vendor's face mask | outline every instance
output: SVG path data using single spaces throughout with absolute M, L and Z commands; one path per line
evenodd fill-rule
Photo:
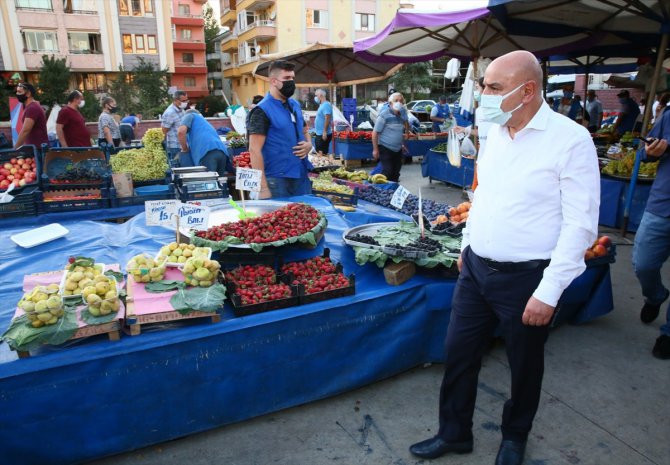
M 503 125 L 508 122 L 514 112 L 523 106 L 523 101 L 518 106 L 511 110 L 506 112 L 502 110 L 502 104 L 505 99 L 516 92 L 523 87 L 527 83 L 522 83 L 507 94 L 501 95 L 491 95 L 485 94 L 481 95 L 481 107 L 485 119 L 494 123 Z

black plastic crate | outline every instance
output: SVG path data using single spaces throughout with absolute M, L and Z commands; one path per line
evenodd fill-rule
M 328 199 L 331 203 L 339 205 L 350 205 L 354 206 L 357 205 L 358 197 L 358 189 L 354 187 L 354 194 L 347 194 L 324 191 L 312 190 L 313 195 Z
M 10 162 L 12 158 L 21 159 L 27 159 L 31 158 L 35 160 L 36 174 L 35 180 L 22 186 L 15 184 L 15 187 L 12 192 L 12 195 L 17 195 L 29 188 L 37 188 L 39 184 L 42 168 L 41 160 L 38 153 L 37 148 L 33 145 L 25 145 L 15 149 L 13 148 L 0 150 L 0 169 L 5 169 L 3 165 Z M 0 189 L 0 192 L 4 192 L 7 189 Z
M 111 167 L 108 162 L 108 155 L 106 151 L 95 147 L 50 148 L 43 145 L 41 159 L 42 170 L 41 177 L 41 186 L 43 191 L 79 188 L 108 188 L 111 184 Z M 57 177 L 76 171 L 95 175 L 95 179 L 83 177 L 78 179 L 59 181 Z
M 0 203 L 0 219 L 15 217 L 31 216 L 37 215 L 37 201 L 36 197 L 40 194 L 37 190 L 37 186 L 32 186 L 25 189 L 20 194 L 14 195 L 14 199 L 10 202 L 6 203 Z M 15 191 L 12 191 L 12 196 Z
M 307 304 L 346 296 L 355 295 L 355 277 L 352 273 L 348 278 L 350 284 L 346 287 L 325 291 L 315 293 L 307 294 L 305 290 L 305 286 L 302 284 L 298 284 L 298 292 L 300 304 Z
M 222 270 L 234 268 L 243 265 L 265 265 L 275 267 L 280 256 L 276 247 L 265 247 L 260 252 L 256 252 L 249 248 L 244 248 L 230 247 L 224 252 L 215 252 L 213 256 L 221 265 Z
M 300 298 L 298 294 L 298 290 L 296 286 L 289 286 L 292 294 L 291 297 L 273 300 L 256 304 L 242 305 L 240 296 L 236 292 L 235 284 L 231 282 L 229 290 L 231 293 L 230 301 L 233 307 L 233 313 L 238 317 L 261 313 L 273 310 L 296 306 L 300 304 Z
M 49 201 L 44 199 L 44 193 L 41 193 L 38 197 L 37 206 L 38 214 L 87 210 L 104 209 L 109 208 L 110 204 L 109 193 L 109 189 L 104 188 L 100 190 L 101 198 L 97 199 L 87 198 L 67 200 L 53 200 Z

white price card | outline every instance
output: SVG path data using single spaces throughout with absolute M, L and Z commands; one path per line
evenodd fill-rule
M 410 194 L 408 190 L 401 185 L 400 184 L 395 191 L 391 199 L 390 204 L 397 209 L 401 209 L 405 201 Z
M 208 207 L 181 203 L 177 210 L 177 214 L 180 220 L 180 227 L 186 227 L 190 229 L 201 230 L 206 230 L 208 227 L 208 222 L 210 210 Z
M 175 216 L 179 204 L 179 200 L 157 200 L 153 201 L 146 201 L 145 206 L 146 226 L 162 226 L 175 227 Z
M 262 171 L 254 169 L 248 168 L 239 168 L 239 166 L 236 170 L 236 189 L 239 190 L 254 192 L 260 192 L 261 188 Z

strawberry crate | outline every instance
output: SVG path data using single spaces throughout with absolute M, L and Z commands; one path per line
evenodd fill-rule
M 0 219 L 10 218 L 14 217 L 31 216 L 37 215 L 37 203 L 36 198 L 38 194 L 37 187 L 33 185 L 24 189 L 20 194 L 14 195 L 14 199 L 10 202 L 6 203 L 0 203 Z M 15 193 L 12 190 L 12 195 Z
M 215 256 L 221 265 L 221 270 L 228 270 L 243 265 L 265 265 L 274 267 L 280 255 L 275 247 L 264 248 L 259 252 L 255 252 L 249 248 L 242 248 L 230 247 L 224 252 L 219 252 Z
M 38 155 L 37 148 L 33 145 L 25 145 L 15 149 L 8 149 L 0 150 L 0 192 L 4 192 L 13 181 L 15 181 L 15 187 L 12 195 L 20 194 L 24 189 L 38 186 L 41 172 L 41 161 Z M 20 180 L 24 180 L 24 186 L 20 185 Z M 27 173 L 30 173 L 27 178 L 25 177 Z
M 354 295 L 355 293 L 355 278 L 354 274 L 350 274 L 347 278 L 349 284 L 345 287 L 312 293 L 307 293 L 305 285 L 300 283 L 298 286 L 298 293 L 301 305 L 347 296 Z M 341 267 L 339 264 L 338 266 L 341 271 Z
M 109 188 L 103 188 L 101 189 L 89 189 L 57 190 L 39 193 L 37 204 L 38 214 L 75 211 L 84 210 L 91 210 L 109 208 Z
M 232 303 L 233 309 L 233 313 L 238 317 L 261 313 L 273 310 L 296 306 L 300 304 L 300 298 L 298 294 L 298 290 L 296 286 L 289 286 L 291 294 L 291 297 L 280 298 L 259 303 L 243 305 L 242 302 L 241 297 L 234 283 L 230 283 L 228 289 L 231 294 L 230 302 Z
M 86 147 L 82 148 L 48 148 L 43 146 L 41 183 L 43 192 L 57 189 L 90 188 L 108 188 L 111 184 L 111 168 L 108 161 L 106 152 L 97 148 Z

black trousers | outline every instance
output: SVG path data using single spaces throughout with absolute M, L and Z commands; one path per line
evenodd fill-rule
M 530 270 L 516 271 L 495 270 L 467 247 L 463 252 L 463 266 L 454 291 L 451 316 L 446 339 L 446 356 L 445 369 L 440 396 L 440 426 L 438 435 L 448 441 L 466 441 L 472 438 L 472 422 L 482 358 L 497 326 L 501 327 L 511 372 L 511 396 L 504 406 L 501 428 L 503 439 L 522 441 L 526 440 L 538 407 L 544 368 L 544 345 L 548 336 L 549 326 L 528 326 L 523 324 L 521 319 L 527 302 L 539 284 L 546 264 Z
M 389 181 L 398 182 L 403 162 L 401 151 L 393 151 L 383 145 L 379 145 L 379 155 L 382 166 L 382 173 L 386 176 Z
M 327 155 L 330 151 L 330 145 L 332 141 L 332 134 L 328 134 L 326 141 L 323 140 L 321 135 L 315 135 L 315 148 L 317 152 L 321 152 L 322 154 Z

